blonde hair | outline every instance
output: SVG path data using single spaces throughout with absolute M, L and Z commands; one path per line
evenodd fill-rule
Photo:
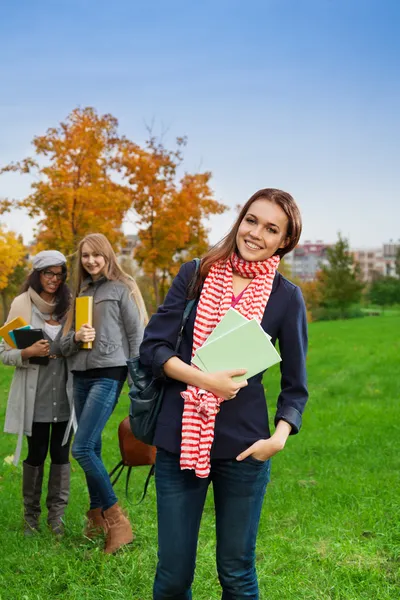
M 140 316 L 145 325 L 148 321 L 148 317 L 146 307 L 140 290 L 134 278 L 124 272 L 119 264 L 114 251 L 108 239 L 102 233 L 95 233 L 86 235 L 79 243 L 76 253 L 76 258 L 73 281 L 73 290 L 74 300 L 68 313 L 64 327 L 64 335 L 71 329 L 73 321 L 75 303 L 75 299 L 82 290 L 82 285 L 84 281 L 88 277 L 88 273 L 84 268 L 81 261 L 83 244 L 87 244 L 92 251 L 102 256 L 105 260 L 104 275 L 109 281 L 119 281 L 125 284 L 131 292 L 131 295 L 138 308 Z

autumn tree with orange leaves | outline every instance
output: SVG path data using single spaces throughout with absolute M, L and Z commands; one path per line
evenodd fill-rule
M 103 232 L 118 251 L 119 242 L 123 240 L 122 223 L 129 213 L 133 212 L 138 230 L 138 243 L 135 249 L 135 259 L 147 277 L 151 277 L 156 305 L 163 299 L 167 286 L 183 261 L 202 254 L 208 249 L 208 230 L 204 223 L 211 215 L 223 213 L 227 207 L 215 200 L 210 186 L 211 172 L 177 175 L 183 159 L 182 151 L 186 143 L 186 138 L 178 138 L 176 148 L 170 151 L 149 132 L 149 139 L 143 147 L 118 134 L 118 121 L 111 115 L 99 115 L 94 108 L 89 107 L 75 110 L 58 127 L 48 129 L 46 134 L 33 139 L 35 155 L 1 169 L 0 173 L 37 174 L 37 180 L 31 184 L 32 194 L 19 201 L 2 201 L 2 209 L 25 208 L 30 216 L 40 218 L 35 249 L 55 248 L 68 255 L 74 252 L 80 239 L 90 232 Z
M 14 232 L 6 230 L 4 227 L 0 225 L 0 293 L 2 304 L 3 321 L 6 317 L 8 312 L 8 300 L 6 290 L 10 283 L 10 280 L 18 267 L 22 266 L 26 254 L 26 250 L 20 237 Z
M 36 158 L 26 158 L 20 162 L 11 164 L 2 169 L 0 173 L 10 172 L 37 175 L 38 179 L 32 183 L 32 193 L 22 200 L 14 202 L 14 206 L 26 209 L 30 217 L 39 217 L 39 228 L 37 236 L 37 249 L 56 248 L 67 255 L 73 253 L 80 239 L 89 232 L 100 232 L 106 234 L 112 243 L 119 242 L 122 238 L 121 227 L 123 219 L 130 205 L 130 196 L 126 188 L 115 180 L 115 173 L 111 166 L 118 148 L 117 120 L 110 115 L 100 115 L 92 108 L 74 109 L 66 120 L 57 127 L 48 129 L 45 135 L 34 137 L 33 142 Z
M 126 179 L 132 193 L 132 208 L 136 214 L 138 229 L 138 243 L 135 249 L 134 257 L 145 273 L 152 277 L 155 302 L 157 306 L 164 298 L 169 281 L 177 272 L 182 262 L 203 254 L 208 248 L 208 230 L 203 222 L 212 215 L 222 213 L 228 208 L 214 199 L 210 185 L 211 173 L 184 174 L 179 180 L 176 173 L 183 159 L 182 150 L 186 143 L 186 138 L 177 138 L 175 150 L 169 150 L 155 137 L 151 135 L 144 149 L 126 140 L 121 147 L 118 163 L 121 175 Z

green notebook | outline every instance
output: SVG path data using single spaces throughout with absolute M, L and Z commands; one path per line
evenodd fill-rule
M 231 307 L 224 316 L 211 333 L 202 347 L 204 347 L 223 335 L 239 327 L 249 321 L 249 320 L 238 312 L 238 311 Z M 196 353 L 192 360 L 192 364 L 193 364 L 203 371 L 207 371 L 202 361 Z M 269 335 L 265 333 L 269 339 L 271 339 Z
M 232 330 L 233 330 L 242 325 L 249 320 L 240 314 L 239 312 L 232 308 L 230 308 L 208 337 L 203 347 L 207 344 L 211 342 Z M 196 353 L 192 360 L 192 364 L 193 364 L 203 371 L 207 371 L 203 363 Z
M 269 337 L 255 319 L 250 319 L 241 325 L 219 337 L 205 344 L 197 350 L 196 355 L 200 362 L 194 362 L 202 371 L 213 372 L 236 369 L 247 369 L 246 375 L 235 377 L 236 382 L 248 379 L 281 361 L 279 354 L 271 342 Z

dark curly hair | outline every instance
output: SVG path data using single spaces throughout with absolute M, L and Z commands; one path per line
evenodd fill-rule
M 61 265 L 63 278 L 55 294 L 56 304 L 54 314 L 57 318 L 57 320 L 62 320 L 66 313 L 70 307 L 72 298 L 70 290 L 68 286 L 65 282 L 67 275 L 67 268 L 65 264 Z M 40 294 L 43 290 L 40 280 L 40 274 L 43 270 L 33 270 L 29 275 L 23 284 L 21 289 L 21 293 L 26 292 L 30 286 L 36 293 Z

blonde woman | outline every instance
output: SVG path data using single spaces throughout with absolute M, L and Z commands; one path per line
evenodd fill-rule
M 142 296 L 134 280 L 122 271 L 110 243 L 104 235 L 96 233 L 85 237 L 78 246 L 77 255 L 75 296 L 93 296 L 93 328 L 86 324 L 77 331 L 73 329 L 74 316 L 72 310 L 67 319 L 61 344 L 64 355 L 71 356 L 74 404 L 78 423 L 78 427 L 72 447 L 72 454 L 85 472 L 90 499 L 90 508 L 87 514 L 88 519 L 85 535 L 90 538 L 107 531 L 105 553 L 112 553 L 133 540 L 132 527 L 120 508 L 101 456 L 101 438 L 103 430 L 116 405 L 127 374 L 126 359 L 137 355 L 147 317 Z M 93 342 L 92 350 L 82 348 L 83 342 Z

